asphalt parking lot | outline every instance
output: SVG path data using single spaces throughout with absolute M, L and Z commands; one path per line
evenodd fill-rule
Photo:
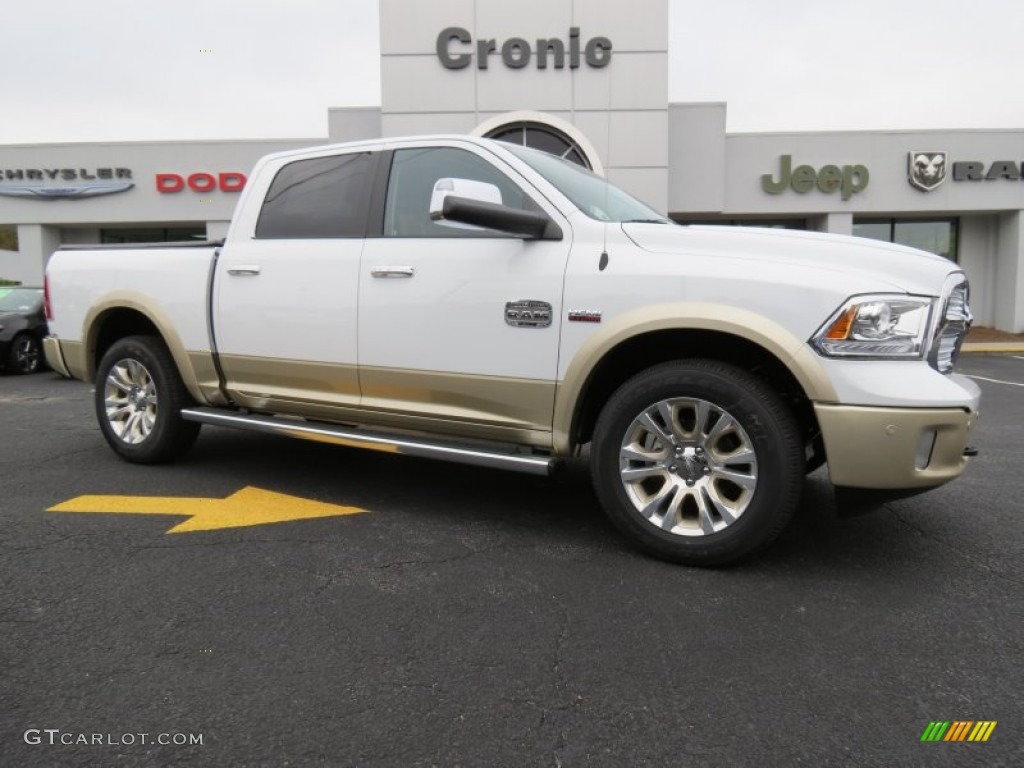
M 820 474 L 809 478 L 799 516 L 772 549 L 752 562 L 726 569 L 700 570 L 668 565 L 634 553 L 603 519 L 581 467 L 552 480 L 208 428 L 185 461 L 147 468 L 121 463 L 103 442 L 92 415 L 89 386 L 47 373 L 29 377 L 0 376 L 0 637 L 0 766 L 413 766 L 1008 766 L 1024 764 L 1023 472 L 1024 358 L 974 356 L 961 361 L 983 386 L 983 414 L 973 441 L 982 453 L 956 483 L 868 515 L 839 518 Z M 80 496 L 224 499 L 248 487 L 366 511 L 354 514 L 265 525 L 166 533 L 187 516 L 46 511 Z M 924 730 L 933 721 L 997 721 L 986 743 L 922 743 Z

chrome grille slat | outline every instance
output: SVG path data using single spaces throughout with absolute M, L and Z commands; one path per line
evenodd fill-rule
M 948 374 L 953 372 L 961 346 L 973 320 L 969 307 L 969 285 L 965 277 L 960 279 L 943 298 L 941 315 L 934 334 L 929 362 L 941 373 Z

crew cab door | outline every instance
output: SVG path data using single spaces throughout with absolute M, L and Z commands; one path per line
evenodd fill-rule
M 217 266 L 213 306 L 214 333 L 228 391 L 236 402 L 247 407 L 330 417 L 336 408 L 358 406 L 356 313 L 359 267 L 378 152 L 364 150 L 294 159 L 277 158 L 253 175 L 257 185 L 247 191 Z
M 549 441 L 557 373 L 563 280 L 571 244 L 571 229 L 559 213 L 500 157 L 476 146 L 441 146 L 435 145 L 397 148 L 391 160 L 379 234 L 366 239 L 360 274 L 358 346 L 363 409 L 375 412 L 378 421 L 473 436 L 543 444 Z M 528 239 L 431 219 L 429 212 L 436 184 L 444 178 L 497 186 L 503 205 L 544 212 L 555 221 L 562 233 L 560 240 Z

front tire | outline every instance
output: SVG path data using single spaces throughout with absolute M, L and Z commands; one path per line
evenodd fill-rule
M 95 390 L 95 409 L 103 435 L 113 450 L 128 462 L 149 464 L 169 461 L 185 453 L 197 439 L 200 424 L 182 420 L 179 410 L 193 404 L 169 351 L 162 340 L 155 336 L 130 336 L 117 341 L 105 353 L 98 367 Z
M 786 527 L 799 502 L 806 465 L 799 427 L 787 405 L 767 384 L 737 367 L 712 360 L 695 359 L 658 365 L 631 378 L 613 394 L 600 414 L 593 436 L 591 467 L 594 486 L 611 521 L 640 549 L 659 558 L 691 565 L 720 565 L 744 558 L 768 545 Z

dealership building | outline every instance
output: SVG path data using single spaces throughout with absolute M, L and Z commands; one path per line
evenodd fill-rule
M 328 109 L 328 135 L 289 140 L 90 143 L 0 146 L 0 225 L 17 228 L 19 251 L 0 251 L 0 277 L 39 285 L 47 258 L 61 244 L 136 242 L 224 237 L 247 173 L 262 154 L 330 142 L 425 133 L 455 133 L 488 136 L 546 149 L 589 167 L 680 222 L 785 227 L 896 241 L 936 253 L 958 262 L 970 277 L 975 323 L 1015 332 L 1024 332 L 1024 127 L 1019 130 L 947 130 L 727 133 L 725 103 L 669 103 L 668 98 L 668 0 L 520 0 L 516 4 L 450 0 L 427 3 L 380 0 L 381 107 Z

